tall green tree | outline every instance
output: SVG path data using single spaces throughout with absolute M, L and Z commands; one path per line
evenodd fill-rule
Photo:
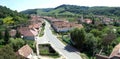
M 97 47 L 98 43 L 97 45 L 98 41 L 94 36 L 92 33 L 88 33 L 87 35 L 86 33 L 86 39 L 84 43 L 84 50 L 90 54 L 95 55 L 95 54 L 97 51 Z M 88 48 L 89 48 L 89 49 L 88 50 Z
M 5 44 L 8 44 L 9 38 L 10 38 L 9 31 L 7 28 L 5 29 L 4 40 Z
M 76 28 L 75 29 L 71 31 L 70 36 L 71 36 L 71 40 L 75 43 L 75 45 L 78 49 L 82 50 L 82 48 L 84 44 L 86 34 L 84 29 L 80 29 Z
M 4 43 L 2 31 L 0 31 L 0 45 L 3 45 Z
M 16 38 L 21 38 L 21 35 L 19 31 L 17 29 L 16 32 L 16 36 L 15 34 Z
M 101 52 L 106 49 L 106 50 L 111 48 L 112 47 L 111 43 L 112 45 L 112 41 L 113 43 L 116 39 L 116 34 L 111 30 L 109 30 L 108 33 L 103 36 L 101 45 L 101 49 L 99 53 L 99 54 L 103 53 Z M 110 53 L 110 52 L 109 50 L 106 54 Z M 105 50 L 105 52 L 106 52 L 106 51 Z
M 0 31 L 0 39 L 4 38 L 3 37 L 2 31 Z
M 104 36 L 103 39 L 103 43 L 102 43 L 104 46 L 109 45 L 112 41 L 116 39 L 116 34 L 111 32 L 110 32 Z
M 23 39 L 19 38 L 13 39 L 15 38 L 10 38 L 9 42 L 10 46 L 14 49 L 15 52 L 22 47 L 25 43 L 25 41 Z

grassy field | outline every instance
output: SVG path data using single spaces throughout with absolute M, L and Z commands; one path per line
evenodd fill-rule
M 42 37 L 44 35 L 44 31 L 45 27 L 42 27 L 41 31 L 39 33 L 39 37 Z
M 39 52 L 40 50 L 40 55 L 47 56 L 54 58 L 59 58 L 60 57 L 58 53 L 49 45 L 51 44 L 46 44 L 42 45 L 39 45 L 39 50 L 40 48 Z

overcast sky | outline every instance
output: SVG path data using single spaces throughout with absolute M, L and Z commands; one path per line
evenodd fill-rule
M 120 3 L 119 0 L 0 0 L 0 5 L 6 6 L 11 9 L 14 10 L 20 11 L 28 9 L 41 8 L 53 8 L 63 4 L 77 5 L 82 6 L 91 6 L 89 7 L 94 6 L 103 6 L 116 7 L 120 7 Z

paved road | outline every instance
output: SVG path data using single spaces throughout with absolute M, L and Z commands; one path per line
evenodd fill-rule
M 52 32 L 50 28 L 50 24 L 46 21 L 45 22 L 46 24 L 43 37 L 37 39 L 40 39 L 36 41 L 38 42 L 38 44 L 50 43 L 51 45 L 56 51 L 67 59 L 82 59 L 80 56 L 78 51 L 74 48 L 69 45 L 65 45 L 58 39 L 57 38 L 53 33 L 52 35 Z

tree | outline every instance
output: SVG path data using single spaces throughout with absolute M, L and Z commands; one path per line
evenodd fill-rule
M 15 54 L 12 48 L 8 45 L 6 46 L 4 46 L 4 47 L 0 49 L 0 59 L 25 59 L 23 57 L 15 55 Z
M 5 29 L 4 40 L 5 44 L 9 44 L 8 43 L 10 37 L 8 29 L 7 28 Z
M 116 35 L 113 31 L 109 30 L 107 34 L 106 33 L 102 39 L 101 47 L 102 47 L 99 53 L 100 55 L 105 48 L 106 55 L 107 54 L 111 52 L 110 50 L 106 52 L 106 50 L 111 49 L 113 49 L 111 47 L 113 46 L 109 44 L 113 44 L 111 43 L 116 40 Z
M 16 36 L 15 34 L 16 38 L 21 38 L 21 35 L 19 31 L 17 29 L 16 32 Z
M 9 43 L 12 48 L 13 46 L 13 48 L 15 52 L 22 47 L 25 43 L 25 41 L 24 40 L 20 38 L 15 38 L 17 39 L 10 38 L 10 39 Z
M 4 38 L 3 37 L 2 31 L 0 31 L 0 39 Z
M 0 31 L 0 45 L 3 45 L 4 43 L 2 31 Z
M 104 46 L 109 45 L 115 38 L 116 40 L 116 34 L 111 32 L 108 33 L 108 34 L 103 37 L 103 43 L 102 43 Z
M 7 25 L 10 25 L 14 23 L 13 18 L 11 17 L 7 17 L 3 19 L 3 23 Z
M 117 29 L 117 35 L 119 38 L 120 34 L 120 27 L 118 28 Z
M 92 54 L 94 56 L 97 50 L 97 47 L 98 43 L 97 45 L 98 41 L 94 36 L 92 33 L 88 33 L 87 35 L 86 33 L 86 39 L 84 43 L 84 50 L 90 54 Z M 88 48 L 89 48 L 89 49 L 88 50 Z
M 99 38 L 102 34 L 102 32 L 96 29 L 93 29 L 89 32 L 92 33 L 96 38 L 98 36 Z
M 71 36 L 71 40 L 75 43 L 75 45 L 78 49 L 82 50 L 82 49 L 85 39 L 86 34 L 84 29 L 80 29 L 76 28 L 75 29 L 71 31 L 70 36 Z

